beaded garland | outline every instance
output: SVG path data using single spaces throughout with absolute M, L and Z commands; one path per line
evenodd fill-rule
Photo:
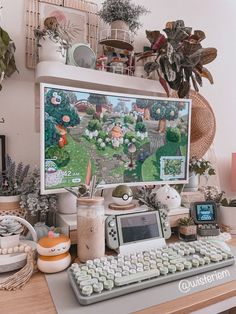
M 32 249 L 32 247 L 26 244 L 22 243 L 18 244 L 20 245 L 11 248 L 5 249 L 7 248 L 1 249 L 0 247 L 0 255 L 5 255 L 15 253 L 24 253 L 22 252 L 26 253 L 30 252 Z

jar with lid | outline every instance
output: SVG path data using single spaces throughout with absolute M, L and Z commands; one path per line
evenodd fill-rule
M 105 219 L 104 212 L 104 198 L 100 197 L 88 198 L 84 198 L 82 197 L 77 199 L 77 254 L 80 261 L 84 262 L 90 259 L 99 258 L 105 255 L 105 228 L 104 223 Z

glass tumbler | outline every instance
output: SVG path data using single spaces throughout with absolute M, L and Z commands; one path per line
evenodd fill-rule
M 104 206 L 104 198 L 100 197 L 88 198 L 84 198 L 82 197 L 77 199 L 77 253 L 78 257 L 81 262 L 85 262 L 90 259 L 99 258 L 105 255 L 105 228 L 104 221 L 105 223 Z

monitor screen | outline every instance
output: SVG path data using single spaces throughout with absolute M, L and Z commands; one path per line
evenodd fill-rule
M 200 204 L 196 205 L 196 217 L 199 222 L 211 222 L 216 220 L 216 217 L 214 204 Z
M 146 184 L 186 183 L 188 179 L 188 165 L 189 153 L 191 100 L 185 99 L 163 98 L 98 91 L 47 84 L 41 84 L 41 193 L 49 193 L 62 192 L 66 188 L 76 187 L 80 183 L 85 183 L 91 174 L 96 175 L 99 187 L 113 187 L 123 183 L 134 186 Z
M 120 245 L 128 243 L 133 242 L 141 241 L 160 237 L 161 235 L 159 221 L 157 218 L 158 213 L 154 212 L 152 213 L 146 213 L 126 215 L 122 216 L 122 215 L 117 217 L 117 222 L 120 236 Z

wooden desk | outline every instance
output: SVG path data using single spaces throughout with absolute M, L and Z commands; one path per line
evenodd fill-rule
M 4 291 L 0 291 L 0 309 L 1 314 L 53 314 L 57 312 L 52 301 L 45 277 L 42 273 L 37 273 L 32 277 L 30 281 L 23 290 L 11 292 Z M 179 298 L 178 299 L 155 306 L 136 312 L 134 314 L 155 314 L 159 313 L 163 314 L 167 313 L 176 314 L 183 314 L 190 313 L 208 306 L 228 299 L 232 297 L 236 296 L 236 281 L 232 281 L 204 291 L 203 291 Z M 236 246 L 236 239 L 232 239 L 229 243 Z

